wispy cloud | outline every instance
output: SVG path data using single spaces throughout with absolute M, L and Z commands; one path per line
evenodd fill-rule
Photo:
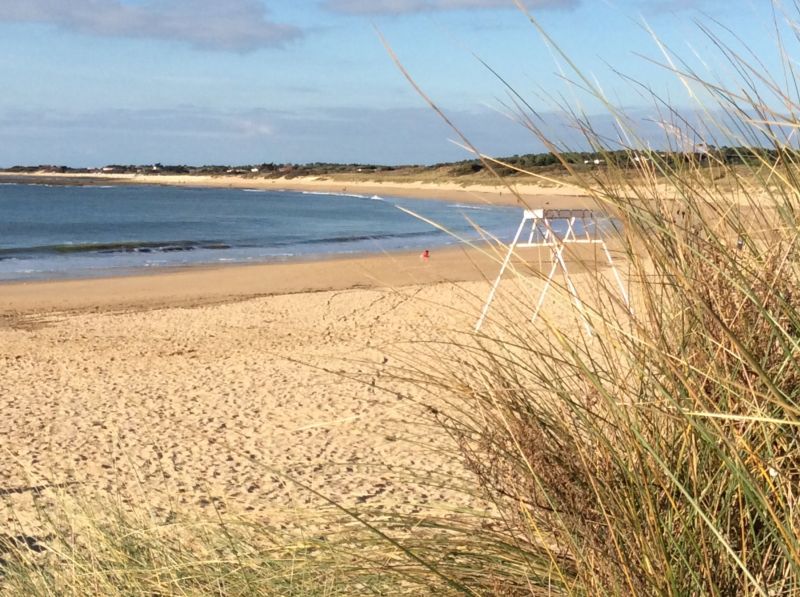
M 0 21 L 50 24 L 66 30 L 97 36 L 143 38 L 181 41 L 201 49 L 242 52 L 251 51 L 261 48 L 279 46 L 301 35 L 301 31 L 294 27 L 270 21 L 262 0 L 146 0 L 132 4 L 116 0 L 0 0 Z
M 514 0 L 326 0 L 323 5 L 331 11 L 349 14 L 406 14 L 422 12 L 508 8 L 512 9 L 516 7 Z M 523 0 L 524 4 L 531 9 L 571 9 L 576 7 L 582 0 Z
M 110 163 L 219 163 L 294 162 L 431 163 L 472 158 L 465 150 L 448 141 L 454 134 L 435 113 L 425 107 L 398 109 L 344 108 L 290 110 L 267 110 L 263 109 L 223 110 L 194 106 L 142 110 L 104 110 L 85 113 L 24 111 L 0 112 L 0 166 L 48 163 L 95 166 Z M 545 147 L 526 129 L 495 111 L 481 109 L 474 111 L 448 110 L 448 114 L 474 144 L 484 153 L 500 156 L 545 151 Z M 577 150 L 588 149 L 585 138 L 562 113 L 541 113 L 541 124 L 548 137 Z M 655 144 L 664 139 L 664 130 L 644 112 L 636 114 L 635 122 L 642 136 Z M 592 127 L 608 139 L 616 139 L 616 122 L 610 115 L 591 116 Z
M 102 165 L 106 163 L 250 163 L 266 161 L 314 162 L 321 161 L 392 163 L 434 162 L 469 158 L 466 152 L 447 141 L 453 134 L 435 114 L 426 108 L 386 109 L 349 108 L 288 111 L 256 109 L 242 110 L 223 110 L 192 106 L 143 110 L 103 110 L 85 113 L 24 111 L 0 112 L 0 135 L 6 142 L 0 145 L 0 167 L 23 163 L 63 163 L 71 165 Z M 508 154 L 544 149 L 525 130 L 494 112 L 483 110 L 477 112 L 453 111 L 450 115 L 463 126 L 466 133 L 486 152 Z

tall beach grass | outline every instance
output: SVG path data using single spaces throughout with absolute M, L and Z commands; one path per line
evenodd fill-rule
M 734 47 L 710 27 L 703 30 L 736 77 L 727 83 L 696 72 L 658 43 L 665 67 L 684 83 L 697 104 L 683 111 L 654 95 L 648 95 L 665 135 L 659 142 L 641 136 L 631 118 L 608 101 L 600 89 L 541 31 L 583 92 L 607 108 L 617 124 L 614 138 L 573 110 L 572 121 L 592 149 L 605 154 L 604 167 L 582 171 L 563 160 L 576 188 L 622 222 L 621 245 L 634 298 L 634 310 L 624 309 L 616 288 L 597 274 L 588 300 L 591 335 L 552 320 L 536 327 L 525 323 L 525 309 L 503 311 L 481 335 L 449 341 L 435 353 L 443 355 L 429 379 L 432 393 L 448 392 L 451 408 L 440 415 L 441 424 L 460 444 L 463 458 L 497 509 L 498 517 L 469 527 L 474 549 L 450 573 L 483 569 L 485 582 L 470 586 L 479 594 L 676 595 L 800 595 L 798 524 L 798 399 L 800 395 L 800 311 L 798 243 L 798 100 L 793 62 L 786 55 L 779 81 L 744 47 Z M 510 90 L 516 118 L 559 156 L 568 150 L 547 137 L 521 95 Z M 743 166 L 728 164 L 714 146 L 738 145 Z M 503 545 L 501 556 L 481 545 Z M 611 150 L 626 148 L 623 159 Z M 570 301 L 565 287 L 559 300 Z M 520 279 L 531 274 L 517 267 Z M 499 163 L 484 155 L 487 166 Z

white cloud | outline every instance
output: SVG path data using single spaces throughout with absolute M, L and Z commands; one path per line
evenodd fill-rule
M 298 29 L 269 20 L 263 3 L 259 0 L 148 0 L 128 5 L 120 0 L 0 0 L 0 21 L 50 24 L 67 30 L 98 36 L 144 38 L 181 41 L 202 49 L 245 52 L 264 47 L 279 46 L 301 35 Z
M 337 12 L 352 14 L 404 14 L 422 12 L 458 10 L 515 8 L 516 5 L 513 0 L 326 0 L 325 5 L 328 9 Z M 568 9 L 573 8 L 579 4 L 581 0 L 522 0 L 529 9 Z
M 80 166 L 102 165 L 108 163 L 230 163 L 335 161 L 344 163 L 361 162 L 398 164 L 468 159 L 470 155 L 447 140 L 454 135 L 434 112 L 426 108 L 386 109 L 352 108 L 282 111 L 257 109 L 243 110 L 224 110 L 192 106 L 143 110 L 103 110 L 83 113 L 24 111 L 0 112 L 0 165 L 53 163 Z M 544 149 L 524 129 L 493 111 L 481 110 L 476 112 L 456 111 L 449 112 L 474 142 L 486 152 L 504 155 Z
M 287 110 L 225 110 L 195 106 L 144 110 L 104 110 L 81 113 L 25 111 L 0 112 L 0 167 L 21 164 L 64 164 L 74 166 L 88 166 L 112 163 L 137 163 L 240 164 L 265 162 L 416 163 L 430 163 L 469 159 L 472 155 L 449 141 L 456 135 L 433 111 L 425 107 L 396 109 L 354 108 Z M 496 111 L 482 108 L 477 110 L 445 110 L 475 146 L 485 153 L 498 156 L 546 151 L 545 146 L 529 131 Z M 563 113 L 540 113 L 540 124 L 548 138 L 574 150 L 587 150 L 588 146 L 581 133 Z M 664 145 L 665 131 L 651 119 L 649 111 L 631 111 L 631 116 L 639 134 L 655 147 Z M 607 114 L 589 117 L 592 127 L 608 140 L 617 138 L 617 122 Z M 686 113 L 690 123 L 701 118 Z

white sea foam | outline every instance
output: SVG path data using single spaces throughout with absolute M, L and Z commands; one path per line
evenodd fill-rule
M 348 197 L 366 199 L 370 199 L 374 198 L 366 195 L 350 193 L 342 192 L 333 192 L 311 191 L 301 191 L 301 194 L 308 195 L 331 196 L 344 197 Z
M 452 208 L 472 210 L 481 211 L 486 211 L 490 209 L 489 207 L 479 206 L 475 205 L 461 204 L 453 204 L 449 206 Z

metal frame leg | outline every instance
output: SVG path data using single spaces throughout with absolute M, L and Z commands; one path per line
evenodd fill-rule
M 631 314 L 633 314 L 633 310 L 630 303 L 630 299 L 628 293 L 625 288 L 619 272 L 614 263 L 612 257 L 605 241 L 601 240 L 601 246 L 602 246 L 607 260 L 613 272 L 626 307 Z
M 586 313 L 584 306 L 578 295 L 577 290 L 570 276 L 565 262 L 561 253 L 559 253 L 557 258 L 562 270 L 569 291 L 573 299 L 573 301 L 582 318 L 583 318 L 587 333 L 590 338 L 593 334 L 593 331 L 590 319 Z
M 559 265 L 560 253 L 563 249 L 563 245 L 557 248 L 554 247 L 552 251 L 553 256 L 553 260 L 551 269 L 546 280 L 535 309 L 531 318 L 531 323 L 535 323 L 535 322 L 542 307 L 547 293 L 552 282 L 552 280 Z
M 523 218 L 519 226 L 502 265 L 499 273 L 490 291 L 480 317 L 474 331 L 479 332 L 488 314 L 490 308 L 503 275 L 508 266 L 525 224 L 528 219 L 523 214 Z

